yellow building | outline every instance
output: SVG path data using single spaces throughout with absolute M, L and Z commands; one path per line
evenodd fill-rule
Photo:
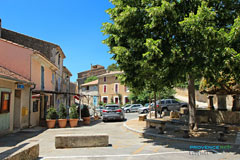
M 124 73 L 120 71 L 114 71 L 112 72 L 111 72 L 98 76 L 99 96 L 99 100 L 104 103 L 110 103 L 121 104 L 125 104 L 129 102 L 129 95 L 130 93 L 128 87 L 120 83 L 117 76 L 120 74 Z

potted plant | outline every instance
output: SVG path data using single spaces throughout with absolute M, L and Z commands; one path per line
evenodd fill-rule
M 57 117 L 57 112 L 55 108 L 54 107 L 50 107 L 47 111 L 46 120 L 48 128 L 54 128 L 55 126 L 56 121 Z
M 90 115 L 89 110 L 87 105 L 83 105 L 83 109 L 81 111 L 81 116 L 83 120 L 83 122 L 85 125 L 89 125 L 90 123 Z
M 78 116 L 77 107 L 75 104 L 71 106 L 70 109 L 69 118 L 70 116 L 69 122 L 71 127 L 76 127 L 78 124 L 78 119 L 79 121 Z
M 67 120 L 66 117 L 67 119 L 67 115 L 66 106 L 65 108 L 63 104 L 61 104 L 59 110 L 58 115 L 58 119 L 59 127 L 61 128 L 65 128 L 67 124 Z

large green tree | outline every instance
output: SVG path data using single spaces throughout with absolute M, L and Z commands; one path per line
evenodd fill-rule
M 159 90 L 164 86 L 170 86 L 179 81 L 182 82 L 188 80 L 189 102 L 189 107 L 190 115 L 189 117 L 190 129 L 197 126 L 195 118 L 195 108 L 194 81 L 204 76 L 208 80 L 212 80 L 211 82 L 216 83 L 215 79 L 219 76 L 232 71 L 234 77 L 239 76 L 239 69 L 238 65 L 239 59 L 239 33 L 239 0 L 224 0 L 220 1 L 214 0 L 209 1 L 199 0 L 193 1 L 185 0 L 112 0 L 114 7 L 106 11 L 111 16 L 112 23 L 107 23 L 103 24 L 103 32 L 109 37 L 103 42 L 110 47 L 110 52 L 119 65 L 120 69 L 124 71 L 122 79 L 126 84 L 137 91 L 147 88 L 153 91 Z

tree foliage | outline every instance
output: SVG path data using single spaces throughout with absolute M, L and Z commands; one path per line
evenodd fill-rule
M 194 1 L 186 0 L 110 0 L 115 7 L 107 10 L 112 22 L 103 23 L 103 33 L 109 37 L 103 42 L 108 45 L 110 49 L 110 54 L 113 54 L 113 58 L 124 72 L 121 78 L 129 87 L 140 93 L 144 90 L 153 91 L 160 91 L 164 86 L 171 87 L 178 82 L 184 83 L 188 80 L 189 85 L 190 123 L 195 123 L 195 110 L 194 81 L 203 77 L 210 83 L 215 84 L 219 83 L 218 79 L 223 76 L 232 77 L 239 81 L 240 71 L 239 65 L 240 59 L 239 49 L 240 43 L 240 20 L 239 16 L 240 12 L 240 0 L 198 0 Z
M 95 76 L 90 76 L 92 77 L 88 77 L 84 82 L 85 83 L 91 82 L 96 80 L 99 79 Z
M 120 71 L 120 69 L 118 65 L 119 64 L 114 63 L 112 64 L 107 67 L 108 72 L 109 71 Z

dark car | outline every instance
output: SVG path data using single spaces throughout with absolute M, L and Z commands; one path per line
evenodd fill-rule
M 158 112 L 165 111 L 163 110 L 169 111 L 180 110 L 181 107 L 188 107 L 188 103 L 180 102 L 176 101 L 178 100 L 172 99 L 162 99 L 161 101 L 161 105 L 159 105 L 158 110 Z
M 105 106 L 105 107 L 102 111 L 102 117 L 104 122 L 110 120 L 124 120 L 125 118 L 124 112 L 123 111 L 120 107 L 119 105 L 113 104 L 109 104 Z

